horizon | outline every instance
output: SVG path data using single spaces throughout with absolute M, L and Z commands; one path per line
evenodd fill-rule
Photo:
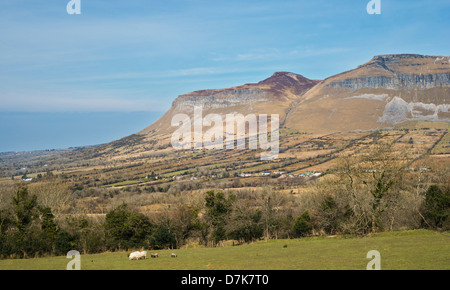
M 365 10 L 369 0 L 333 2 L 322 0 L 312 2 L 300 1 L 248 0 L 244 2 L 235 0 L 225 2 L 196 0 L 192 1 L 170 0 L 163 3 L 143 0 L 114 3 L 105 0 L 89 1 L 81 0 L 81 15 L 69 15 L 66 10 L 67 1 L 46 1 L 29 3 L 23 0 L 0 2 L 4 15 L 0 21 L 0 33 L 4 40 L 0 47 L 0 99 L 1 135 L 13 137 L 0 143 L 0 152 L 10 151 L 51 149 L 57 149 L 105 143 L 140 131 L 145 122 L 153 122 L 167 111 L 177 96 L 199 90 L 227 88 L 261 81 L 280 71 L 296 73 L 313 80 L 322 80 L 339 73 L 353 69 L 379 55 L 396 54 L 412 54 L 446 56 L 448 46 L 450 2 L 446 1 L 382 1 L 381 14 L 371 15 Z M 16 137 L 27 132 L 23 125 L 16 125 L 13 120 L 29 114 L 30 128 L 42 128 L 40 132 L 59 132 L 58 138 L 61 142 L 36 136 L 24 147 L 24 139 Z M 88 116 L 98 127 L 82 124 L 79 119 L 56 117 L 67 113 Z M 121 114 L 131 116 L 137 114 L 136 118 L 124 118 L 113 124 L 124 128 L 115 131 L 108 127 L 112 119 Z M 56 118 L 66 131 L 58 129 L 51 120 Z M 31 116 L 43 113 L 49 117 L 38 120 Z M 84 136 L 73 136 L 75 132 L 85 132 Z

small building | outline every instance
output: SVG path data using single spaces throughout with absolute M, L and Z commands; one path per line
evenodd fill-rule
M 250 177 L 253 175 L 249 173 L 242 173 L 237 176 L 242 177 Z

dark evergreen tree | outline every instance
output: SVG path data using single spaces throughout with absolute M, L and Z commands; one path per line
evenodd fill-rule
M 423 207 L 424 225 L 429 227 L 436 228 L 443 228 L 448 221 L 450 214 L 450 190 L 446 190 L 444 193 L 437 185 L 430 186 L 425 194 L 425 199 Z
M 296 236 L 299 237 L 305 237 L 311 235 L 312 232 L 311 219 L 310 215 L 308 211 L 305 211 L 304 213 L 297 218 L 293 226 L 293 230 Z

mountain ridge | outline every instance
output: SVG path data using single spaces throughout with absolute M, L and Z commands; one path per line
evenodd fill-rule
M 206 114 L 211 113 L 222 114 L 233 113 L 250 114 L 279 114 L 281 127 L 308 132 L 330 132 L 356 130 L 369 130 L 390 127 L 400 123 L 413 120 L 450 121 L 449 105 L 450 87 L 450 57 L 413 54 L 386 54 L 375 56 L 367 62 L 355 68 L 329 77 L 322 80 L 313 80 L 292 72 L 280 71 L 261 81 L 228 88 L 200 90 L 180 95 L 174 100 L 170 109 L 162 118 L 138 134 L 168 134 L 175 129 L 171 127 L 171 117 L 178 113 L 192 115 L 194 106 L 201 106 Z
M 269 77 L 257 83 L 250 83 L 239 86 L 221 89 L 198 90 L 178 96 L 172 103 L 172 107 L 157 121 L 138 134 L 168 134 L 175 129 L 170 126 L 172 117 L 176 114 L 182 113 L 192 115 L 194 107 L 201 106 L 205 114 L 216 113 L 216 114 L 239 113 L 246 115 L 250 113 L 257 114 L 280 114 L 280 120 L 286 119 L 287 111 L 291 104 L 320 82 L 320 80 L 311 80 L 301 75 L 290 72 L 275 72 Z

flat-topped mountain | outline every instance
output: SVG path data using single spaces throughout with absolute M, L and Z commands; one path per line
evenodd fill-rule
M 82 165 L 81 160 L 93 160 L 94 164 L 110 164 L 117 165 L 132 161 L 132 166 L 140 166 L 138 160 L 146 159 L 157 160 L 174 150 L 171 140 L 177 127 L 172 127 L 172 119 L 177 114 L 184 114 L 194 118 L 194 107 L 201 106 L 203 117 L 209 114 L 217 114 L 223 116 L 232 113 L 238 113 L 244 116 L 251 114 L 279 115 L 279 123 L 282 128 L 280 134 L 280 160 L 295 160 L 294 164 L 287 161 L 265 167 L 285 170 L 288 163 L 290 172 L 299 172 L 313 166 L 315 170 L 326 170 L 330 165 L 322 165 L 335 159 L 342 148 L 347 148 L 348 140 L 358 140 L 363 143 L 380 134 L 372 130 L 400 126 L 411 128 L 416 127 L 448 129 L 450 119 L 450 83 L 450 57 L 403 54 L 399 55 L 380 55 L 354 69 L 329 77 L 322 81 L 308 79 L 301 75 L 288 72 L 277 72 L 268 78 L 259 82 L 228 88 L 196 91 L 182 95 L 174 100 L 171 108 L 156 122 L 140 132 L 106 144 L 71 150 L 64 153 L 64 164 Z M 263 168 L 254 169 L 255 163 L 266 150 L 215 151 L 210 154 L 206 150 L 188 161 L 192 165 L 186 165 L 183 153 L 176 152 L 170 157 L 173 162 L 164 161 L 161 171 L 172 170 L 176 172 L 193 172 L 195 167 L 206 168 L 218 160 L 230 159 L 219 166 L 238 168 L 249 160 L 250 173 Z M 423 148 L 433 149 L 440 141 L 437 152 L 448 152 L 447 138 L 441 135 L 430 132 L 428 142 Z M 10 176 L 17 173 L 15 160 L 22 160 L 19 154 L 1 156 L 2 160 L 9 160 L 9 165 L 3 169 Z M 402 142 L 406 143 L 409 138 L 423 137 L 419 130 L 417 134 L 408 132 Z M 402 138 L 397 129 L 385 134 Z M 154 169 L 146 168 L 140 175 L 145 176 Z M 208 130 L 206 121 L 201 123 L 204 134 Z M 318 163 L 310 162 L 313 154 L 317 154 Z M 418 120 L 442 122 L 439 124 L 427 124 Z M 50 163 L 56 158 L 52 155 L 44 161 Z M 36 161 L 41 163 L 42 154 L 37 154 Z M 199 123 L 191 118 L 191 127 Z M 130 179 L 122 176 L 115 182 Z M 272 120 L 268 118 L 267 122 L 270 127 Z M 192 134 L 194 141 L 198 134 Z M 316 147 L 319 152 L 312 153 Z M 423 144 L 423 139 L 416 143 Z M 237 159 L 243 164 L 236 164 Z
M 367 130 L 390 127 L 406 121 L 426 120 L 431 121 L 450 121 L 449 103 L 450 91 L 450 57 L 417 55 L 413 54 L 402 54 L 398 55 L 381 55 L 354 69 L 328 78 L 306 93 L 292 111 L 285 127 L 311 132 L 329 132 L 355 130 Z
M 231 113 L 250 114 L 279 114 L 281 126 L 303 132 L 342 132 L 356 130 L 369 130 L 392 127 L 404 122 L 421 120 L 450 122 L 450 57 L 409 54 L 398 54 L 396 55 L 379 55 L 354 69 L 330 77 L 322 81 L 308 79 L 301 75 L 289 72 L 276 72 L 270 77 L 260 82 L 222 89 L 199 90 L 182 95 L 175 99 L 169 111 L 156 122 L 138 134 L 144 136 L 169 136 L 177 128 L 170 126 L 173 115 L 181 113 L 192 116 L 195 106 L 202 106 L 204 115 L 212 113 L 223 115 Z
M 251 114 L 280 114 L 280 120 L 284 120 L 289 107 L 291 103 L 296 101 L 317 84 L 320 80 L 310 80 L 301 75 L 288 72 L 276 72 L 270 77 L 260 82 L 230 88 L 209 90 L 204 90 L 196 91 L 182 95 L 175 99 L 170 110 L 160 119 L 149 127 L 142 131 L 141 134 L 166 134 L 176 129 L 170 126 L 173 115 L 180 113 L 191 115 L 195 106 L 200 106 L 204 109 L 204 114 L 216 113 L 216 114 L 239 113 L 244 115 Z

